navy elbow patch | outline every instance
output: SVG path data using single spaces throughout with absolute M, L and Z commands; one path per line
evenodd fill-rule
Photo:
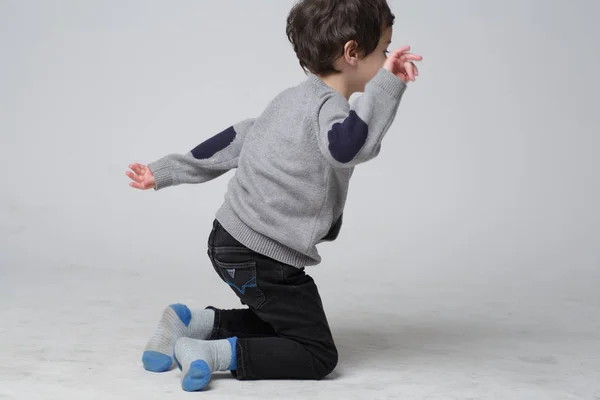
M 343 122 L 334 124 L 328 134 L 329 146 L 329 150 L 333 158 L 340 163 L 348 163 L 354 159 L 365 144 L 368 136 L 368 126 L 354 111 L 350 111 L 349 115 Z
M 234 140 L 237 134 L 233 127 L 230 127 L 225 130 L 205 141 L 193 149 L 191 152 L 194 158 L 199 159 L 207 159 L 213 156 L 218 152 L 224 149 L 230 145 Z

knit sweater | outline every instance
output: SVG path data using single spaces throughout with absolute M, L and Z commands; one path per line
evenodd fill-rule
M 396 115 L 406 84 L 387 70 L 381 69 L 366 86 L 364 92 L 349 101 L 315 75 L 309 73 L 304 81 L 279 93 L 258 117 L 241 121 L 203 142 L 186 154 L 170 154 L 148 165 L 156 180 L 156 190 L 176 185 L 208 182 L 235 168 L 222 205 L 216 213 L 216 219 L 236 239 L 250 249 L 286 264 L 300 268 L 321 263 L 321 258 L 316 246 L 322 242 L 335 240 L 340 232 L 350 179 L 356 166 L 372 159 L 378 155 L 384 137 Z

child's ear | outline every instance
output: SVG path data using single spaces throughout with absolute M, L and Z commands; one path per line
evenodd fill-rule
M 350 65 L 354 66 L 358 63 L 359 57 L 358 44 L 356 41 L 352 40 L 353 41 L 348 41 L 344 47 L 344 58 L 346 62 Z

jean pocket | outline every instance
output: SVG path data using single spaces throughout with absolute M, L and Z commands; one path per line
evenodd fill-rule
M 262 290 L 257 285 L 256 262 L 252 260 L 241 262 L 226 262 L 220 261 L 215 258 L 214 262 L 216 265 L 220 278 L 231 287 L 240 299 L 242 303 L 254 308 L 258 308 L 265 302 L 265 296 Z

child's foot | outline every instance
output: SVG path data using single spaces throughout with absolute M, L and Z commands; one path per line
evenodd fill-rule
M 206 387 L 211 377 L 211 374 L 216 371 L 226 371 L 236 369 L 236 350 L 237 336 L 226 340 L 205 341 L 188 338 L 182 338 L 177 341 L 174 350 L 174 359 L 178 366 L 183 371 L 182 386 L 183 390 L 188 391 L 200 391 Z
M 210 309 L 206 309 L 190 311 L 187 306 L 180 304 L 173 304 L 166 308 L 153 336 L 147 344 L 142 358 L 143 364 L 145 369 L 152 372 L 164 372 L 170 370 L 173 364 L 172 353 L 173 355 L 173 347 L 177 340 L 183 337 L 190 337 L 200 339 L 207 339 L 210 337 L 214 323 L 214 310 Z

